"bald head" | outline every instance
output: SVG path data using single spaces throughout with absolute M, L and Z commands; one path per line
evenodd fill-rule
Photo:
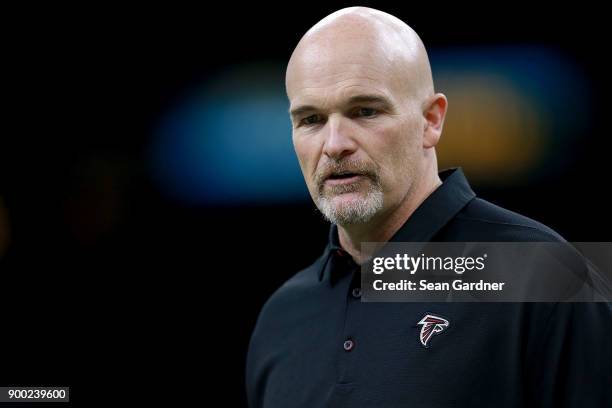
M 360 67 L 366 76 L 376 73 L 385 81 L 390 90 L 400 96 L 422 100 L 432 95 L 434 91 L 431 71 L 425 47 L 416 32 L 398 18 L 378 10 L 362 7 L 350 7 L 335 12 L 322 19 L 303 36 L 294 51 L 289 62 L 286 75 L 286 89 L 290 100 L 301 88 L 320 85 L 318 80 L 323 76 L 340 77 L 352 68 L 353 73 Z

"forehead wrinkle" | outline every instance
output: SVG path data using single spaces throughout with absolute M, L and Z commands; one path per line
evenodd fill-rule
M 359 93 L 372 93 L 372 88 L 377 93 L 381 94 L 391 101 L 395 99 L 388 90 L 390 87 L 384 75 L 380 75 L 377 69 L 360 64 L 348 63 L 344 65 L 349 65 L 355 67 L 354 72 L 336 72 L 325 75 L 312 75 L 302 80 L 303 84 L 294 87 L 293 97 L 289 94 L 290 102 L 296 104 L 303 99 L 316 99 L 320 96 L 319 93 L 324 94 L 328 97 L 339 95 L 340 99 L 345 98 L 347 93 L 351 94 L 353 88 L 358 87 L 366 89 L 364 92 L 359 91 Z
M 319 109 L 323 111 L 330 111 L 340 109 L 345 107 L 351 103 L 351 98 L 363 95 L 377 95 L 384 99 L 388 100 L 391 105 L 395 103 L 393 96 L 389 94 L 386 90 L 373 86 L 368 86 L 360 83 L 343 86 L 339 89 L 329 91 L 324 93 L 324 102 L 320 104 L 318 101 L 321 95 L 304 95 L 296 100 L 290 108 L 290 111 L 298 108 L 302 106 L 311 106 Z M 315 90 L 321 87 L 314 87 Z M 354 91 L 355 87 L 359 90 Z M 307 89 L 313 89 L 312 86 Z

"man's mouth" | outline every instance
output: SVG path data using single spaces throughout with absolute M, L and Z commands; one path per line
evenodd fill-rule
M 359 173 L 349 172 L 337 172 L 339 173 L 334 173 L 327 177 L 325 181 L 327 183 L 334 185 L 344 184 L 351 183 L 358 181 L 363 175 Z

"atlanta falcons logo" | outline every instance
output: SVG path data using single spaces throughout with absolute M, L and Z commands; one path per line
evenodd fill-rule
M 420 333 L 420 341 L 423 346 L 427 348 L 430 347 L 428 343 L 433 335 L 438 334 L 445 330 L 449 325 L 449 321 L 441 317 L 430 314 L 426 314 L 416 325 L 422 325 Z

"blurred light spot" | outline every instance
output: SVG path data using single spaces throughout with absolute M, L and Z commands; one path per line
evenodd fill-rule
M 162 119 L 157 130 L 151 152 L 154 179 L 164 192 L 177 200 L 190 204 L 261 203 L 300 201 L 308 199 L 308 195 L 291 140 L 291 126 L 288 114 L 288 103 L 284 90 L 284 63 L 269 65 L 255 65 L 227 71 L 224 75 L 215 77 L 191 95 L 179 106 Z
M 435 50 L 431 54 L 436 91 L 445 93 L 449 100 L 449 108 L 441 141 L 437 148 L 440 168 L 461 165 L 472 181 L 481 184 L 507 185 L 549 176 L 570 165 L 573 159 L 573 148 L 588 126 L 588 83 L 583 73 L 566 56 L 542 47 L 507 47 Z

